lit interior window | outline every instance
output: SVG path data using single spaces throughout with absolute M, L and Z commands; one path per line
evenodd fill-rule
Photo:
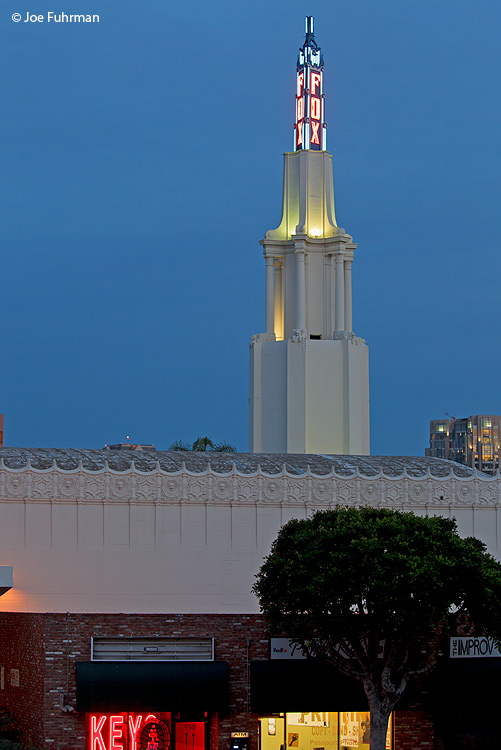
M 368 711 L 356 712 L 342 712 L 318 712 L 300 713 L 292 712 L 277 716 L 260 718 L 260 750 L 280 750 L 284 748 L 294 748 L 298 750 L 309 750 L 322 747 L 331 750 L 345 750 L 345 748 L 354 748 L 360 750 L 370 750 L 370 715 Z M 386 750 L 392 750 L 392 718 L 390 717 L 386 742 Z

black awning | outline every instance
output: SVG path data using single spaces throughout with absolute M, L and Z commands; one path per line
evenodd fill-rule
M 262 714 L 316 710 L 366 711 L 370 708 L 361 682 L 344 675 L 333 666 L 319 660 L 275 660 L 251 662 L 251 702 L 252 710 Z M 416 682 L 411 681 L 396 705 L 396 710 L 408 710 L 417 704 L 429 708 L 430 678 Z
M 271 660 L 251 662 L 250 668 L 251 686 L 251 711 L 263 714 L 285 712 L 296 712 L 314 710 L 352 710 L 359 711 L 368 710 L 368 703 L 361 683 L 345 676 L 330 665 L 312 660 Z
M 251 662 L 251 706 L 253 711 L 264 714 L 292 711 L 328 710 L 368 710 L 368 703 L 361 683 L 345 676 L 330 665 L 314 660 L 271 660 Z M 433 711 L 436 721 L 472 725 L 478 724 L 478 717 L 485 715 L 496 721 L 501 693 L 501 658 L 478 658 L 474 659 L 443 659 L 432 673 L 418 682 L 411 681 L 396 706 L 396 710 L 411 710 L 417 706 Z
M 438 720 L 447 721 L 456 721 L 464 725 L 470 724 L 474 726 L 479 724 L 479 717 L 482 716 L 482 722 L 498 722 L 499 704 L 501 693 L 501 658 L 472 658 L 470 659 L 453 659 L 445 660 L 438 666 L 434 676 L 432 693 L 434 709 Z
M 174 711 L 197 711 L 226 712 L 228 705 L 228 666 L 226 662 L 76 662 L 76 679 L 77 709 L 81 711 Z

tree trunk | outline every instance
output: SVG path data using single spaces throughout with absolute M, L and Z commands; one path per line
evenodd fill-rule
M 380 705 L 378 706 L 379 701 L 375 701 L 376 706 L 370 704 L 370 750 L 386 750 L 386 740 L 389 718 L 392 711 L 385 711 Z
M 365 692 L 369 703 L 370 719 L 370 750 L 386 750 L 386 739 L 389 719 L 392 711 L 398 699 L 399 695 L 389 695 L 388 693 L 381 695 L 381 687 L 368 681 L 363 682 Z

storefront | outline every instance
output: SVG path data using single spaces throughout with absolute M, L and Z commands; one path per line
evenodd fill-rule
M 282 715 L 270 717 L 260 717 L 259 723 L 260 737 L 260 750 L 280 750 L 284 748 L 295 748 L 295 750 L 343 750 L 347 748 L 354 748 L 358 750 L 369 750 L 370 744 L 370 715 L 368 711 L 340 711 L 336 712 L 316 712 L 302 713 L 288 712 Z M 388 729 L 386 746 L 387 750 L 393 750 L 393 742 L 392 721 Z
M 477 638 L 451 638 L 449 656 L 442 659 L 432 677 L 430 695 L 437 746 L 442 750 L 458 750 L 459 748 L 469 750 L 498 750 L 501 746 L 501 724 L 499 720 L 499 687 L 501 683 L 501 653 L 495 646 L 491 638 L 485 637 Z
M 86 716 L 87 750 L 205 750 L 209 747 L 210 727 L 220 712 L 228 712 L 229 682 L 227 662 L 214 660 L 213 638 L 93 638 L 91 649 L 92 661 L 76 663 L 76 708 Z
M 305 659 L 296 651 L 291 650 L 287 639 L 270 639 L 270 661 L 251 662 L 251 686 L 252 708 L 259 713 L 260 750 L 281 750 L 288 747 L 297 750 L 343 750 L 349 748 L 368 750 L 370 739 L 370 717 L 366 696 L 360 683 L 346 677 L 327 664 Z M 391 720 L 387 738 L 387 750 L 393 750 L 393 723 Z M 339 710 L 315 712 L 303 710 L 317 707 L 323 708 L 330 707 Z

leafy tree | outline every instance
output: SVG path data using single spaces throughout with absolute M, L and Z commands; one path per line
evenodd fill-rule
M 173 442 L 169 448 L 170 451 L 190 451 L 191 449 L 191 444 L 190 444 L 185 441 L 181 440 L 177 440 Z
M 227 442 L 216 443 L 210 438 L 206 436 L 202 437 L 198 436 L 195 441 L 191 444 L 181 440 L 177 440 L 170 446 L 169 450 L 174 451 L 186 451 L 205 452 L 207 451 L 214 452 L 236 453 L 236 448 Z
M 198 436 L 194 442 L 191 449 L 193 451 L 203 452 L 210 451 L 214 450 L 214 443 L 210 438 L 206 436 L 204 437 Z
M 309 656 L 326 660 L 343 673 L 362 682 L 370 709 L 370 750 L 384 750 L 389 716 L 410 680 L 429 672 L 435 664 L 440 637 L 446 628 L 455 628 L 467 618 L 473 633 L 488 633 L 499 643 L 501 636 L 501 564 L 488 554 L 483 543 L 473 538 L 461 539 L 455 521 L 439 517 L 423 517 L 386 509 L 337 507 L 314 515 L 307 520 L 292 520 L 281 529 L 258 575 L 253 589 L 272 630 L 286 635 Z
M 232 445 L 224 441 L 220 443 L 215 443 L 213 448 L 212 450 L 216 452 L 231 453 L 236 453 L 236 448 Z

